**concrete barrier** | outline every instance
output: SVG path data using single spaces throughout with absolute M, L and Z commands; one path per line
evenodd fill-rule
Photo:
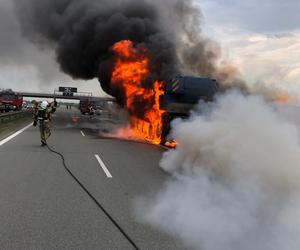
M 16 112 L 10 111 L 12 112 L 4 113 L 0 114 L 0 124 L 12 121 L 20 118 L 27 117 L 31 116 L 32 115 L 31 111 L 14 111 Z

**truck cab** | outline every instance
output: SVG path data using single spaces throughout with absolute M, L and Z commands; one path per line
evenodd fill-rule
M 0 111 L 3 112 L 8 112 L 12 110 L 15 111 L 22 110 L 23 98 L 11 90 L 9 89 L 10 90 L 5 90 L 0 92 Z
M 178 76 L 170 80 L 166 85 L 165 90 L 165 94 L 160 97 L 160 108 L 166 111 L 163 115 L 163 124 L 161 142 L 163 144 L 165 144 L 168 135 L 170 131 L 170 124 L 173 119 L 180 118 L 187 118 L 194 107 L 201 100 L 205 102 L 213 101 L 214 96 L 219 90 L 218 84 L 216 80 L 205 77 L 185 76 Z

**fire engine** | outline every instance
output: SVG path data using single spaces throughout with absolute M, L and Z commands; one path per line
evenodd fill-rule
M 8 112 L 12 110 L 15 111 L 21 110 L 22 109 L 23 101 L 23 97 L 16 93 L 10 89 L 6 90 L 4 90 L 0 91 L 0 111 L 3 112 Z

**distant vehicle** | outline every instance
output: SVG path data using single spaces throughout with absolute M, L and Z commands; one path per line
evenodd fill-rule
M 2 112 L 6 111 L 5 112 L 22 110 L 23 101 L 23 97 L 19 95 L 10 89 L 8 90 L 4 90 L 0 92 L 0 111 Z
M 91 101 L 90 98 L 83 98 L 85 99 L 81 99 L 79 105 L 79 109 L 81 113 L 81 114 L 85 115 L 83 114 L 89 114 L 90 112 Z
M 101 100 L 100 102 L 98 98 L 93 98 L 87 97 L 89 98 L 84 98 L 80 100 L 79 107 L 80 112 L 83 114 L 93 114 L 100 115 L 105 112 L 105 110 L 103 106 Z
M 168 82 L 165 88 L 165 94 L 160 97 L 160 108 L 166 111 L 163 115 L 163 125 L 161 139 L 161 144 L 165 144 L 167 140 L 167 137 L 170 131 L 170 122 L 176 118 L 187 118 L 195 105 L 201 100 L 208 102 L 213 100 L 214 96 L 219 90 L 218 84 L 216 80 L 205 77 L 183 76 L 178 76 Z

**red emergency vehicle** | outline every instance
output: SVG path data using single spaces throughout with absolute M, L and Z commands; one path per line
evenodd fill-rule
M 4 90 L 0 91 L 0 111 L 3 112 L 8 112 L 12 110 L 15 111 L 20 110 L 22 109 L 23 101 L 23 97 L 16 93 L 10 89 L 8 90 Z

